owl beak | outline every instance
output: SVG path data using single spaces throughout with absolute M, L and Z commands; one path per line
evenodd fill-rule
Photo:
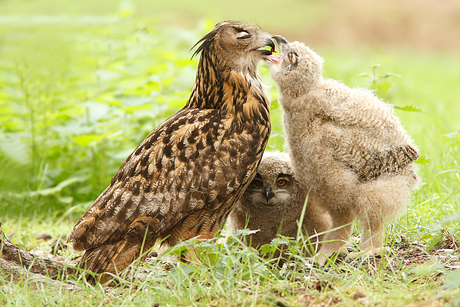
M 263 46 L 260 47 L 255 50 L 262 55 L 264 57 L 272 55 L 273 52 L 277 52 L 275 50 L 275 45 L 272 39 L 266 37 Z
M 275 192 L 274 194 L 270 185 L 266 185 L 268 186 L 265 186 L 264 193 L 265 199 L 266 197 L 267 202 L 269 202 L 269 201 L 275 194 Z
M 278 51 L 281 53 L 286 45 L 290 42 L 285 39 L 285 38 L 279 35 L 276 35 L 272 37 L 276 42 L 278 46 Z M 271 55 L 267 57 L 266 60 L 269 64 L 276 64 L 274 65 L 280 64 L 280 61 L 281 59 L 279 55 Z M 276 52 L 274 47 L 272 51 Z
M 287 44 L 290 42 L 287 39 L 282 36 L 278 35 L 274 35 L 272 38 L 276 40 L 275 41 L 279 44 L 277 45 L 283 44 Z
M 289 41 L 285 38 L 284 37 L 279 35 L 276 35 L 272 37 L 276 42 L 278 46 L 278 51 L 279 49 L 280 54 L 286 49 L 286 45 L 290 44 L 289 43 Z

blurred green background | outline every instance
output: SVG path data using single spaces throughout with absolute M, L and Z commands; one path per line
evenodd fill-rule
M 460 1 L 358 1 L 271 1 L 140 1 L 0 0 L 0 218 L 47 216 L 53 218 L 70 218 L 70 226 L 105 188 L 123 161 L 153 128 L 185 104 L 194 80 L 197 58 L 191 59 L 190 47 L 217 22 L 226 19 L 239 19 L 256 23 L 272 34 L 280 34 L 291 40 L 303 41 L 325 58 L 324 76 L 341 80 L 351 86 L 370 87 L 370 80 L 353 76 L 370 71 L 371 65 L 380 64 L 377 74 L 393 73 L 402 76 L 385 79 L 392 87 L 376 93 L 383 99 L 397 106 L 419 108 L 425 112 L 397 111 L 404 125 L 419 146 L 422 156 L 419 165 L 423 181 L 410 208 L 397 224 L 419 233 L 429 225 L 458 211 L 460 103 L 460 39 Z M 267 73 L 267 66 L 263 63 L 260 70 L 265 82 L 271 86 L 273 131 L 268 149 L 283 149 L 281 113 L 277 100 L 277 89 Z
M 408 207 L 397 220 L 387 224 L 387 244 L 396 250 L 407 244 L 409 253 L 424 255 L 423 265 L 406 255 L 393 260 L 358 268 L 346 265 L 319 273 L 319 282 L 307 272 L 288 269 L 268 269 L 248 251 L 230 244 L 216 261 L 216 266 L 197 265 L 193 274 L 182 265 L 165 272 L 155 262 L 149 282 L 110 290 L 83 286 L 82 290 L 66 291 L 38 283 L 35 277 L 25 276 L 16 284 L 5 274 L 0 292 L 2 305 L 98 304 L 123 305 L 160 303 L 204 306 L 219 305 L 272 305 L 284 299 L 301 304 L 403 306 L 414 300 L 409 306 L 442 303 L 435 298 L 441 295 L 455 307 L 459 301 L 458 248 L 460 240 L 460 166 L 460 0 L 454 0 L 327 0 L 255 1 L 61 0 L 0 0 L 0 221 L 7 237 L 20 247 L 48 257 L 51 243 L 37 239 L 39 234 L 48 233 L 52 238 L 65 237 L 78 219 L 105 188 L 128 155 L 156 126 L 182 107 L 187 100 L 195 77 L 198 57 L 191 59 L 193 45 L 220 20 L 237 19 L 256 23 L 269 32 L 306 43 L 324 58 L 324 76 L 340 80 L 351 87 L 360 86 L 376 89 L 376 95 L 397 107 L 396 112 L 419 148 L 421 155 L 418 164 L 421 182 Z M 270 87 L 272 130 L 268 150 L 285 149 L 277 89 L 269 75 L 267 65 L 262 63 L 260 69 L 263 80 Z M 76 258 L 70 249 L 62 252 L 61 261 L 68 262 Z M 445 289 L 455 291 L 454 297 L 444 293 Z M 364 299 L 356 298 L 357 293 L 365 294 Z M 368 72 L 368 77 L 355 78 Z M 359 235 L 359 225 L 353 235 Z

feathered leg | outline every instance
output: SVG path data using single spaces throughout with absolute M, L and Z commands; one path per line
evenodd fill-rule
M 350 253 L 349 258 L 355 258 L 363 254 L 369 256 L 379 255 L 383 252 L 389 252 L 389 248 L 383 248 L 385 232 L 384 229 L 385 222 L 390 220 L 399 212 L 404 209 L 407 203 L 409 203 L 411 190 L 416 184 L 418 178 L 413 176 L 409 171 L 407 175 L 404 173 L 395 177 L 391 176 L 384 176 L 375 181 L 357 186 L 356 200 L 358 205 L 357 215 L 363 225 L 363 233 L 360 245 L 361 252 L 355 253 Z
M 333 254 L 341 249 L 349 240 L 352 232 L 353 226 L 353 216 L 351 212 L 335 211 L 330 212 L 332 222 L 332 226 L 331 231 L 327 233 L 324 237 L 322 245 L 317 255 L 317 262 L 322 266 L 326 263 L 328 258 Z

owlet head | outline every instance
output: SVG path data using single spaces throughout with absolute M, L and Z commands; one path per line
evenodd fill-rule
M 323 59 L 313 51 L 302 43 L 298 42 L 289 42 L 283 37 L 277 35 L 273 37 L 277 42 L 280 54 L 279 59 L 274 60 L 274 56 L 269 57 L 266 61 L 270 63 L 270 74 L 278 85 L 282 93 L 294 96 L 298 96 L 304 93 L 319 82 L 322 78 L 322 69 Z
M 271 207 L 285 206 L 287 208 L 294 205 L 296 199 L 301 191 L 299 189 L 299 184 L 294 176 L 289 156 L 284 153 L 265 151 L 257 172 L 253 180 L 243 195 L 241 203 L 245 206 L 255 207 L 267 209 Z

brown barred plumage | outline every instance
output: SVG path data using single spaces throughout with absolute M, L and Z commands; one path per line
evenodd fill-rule
M 252 179 L 255 170 L 261 158 L 270 134 L 269 99 L 257 70 L 258 61 L 272 54 L 264 47 L 269 46 L 273 51 L 274 45 L 268 34 L 252 24 L 233 21 L 217 23 L 214 29 L 199 41 L 200 45 L 195 54 L 201 52 L 196 79 L 191 95 L 185 107 L 157 127 L 130 155 L 112 179 L 111 183 L 83 216 L 71 232 L 69 239 L 75 250 L 86 251 L 79 265 L 97 273 L 107 272 L 112 273 L 120 272 L 134 260 L 160 240 L 171 246 L 197 236 L 204 239 L 211 238 L 223 223 L 236 202 Z M 110 279 L 106 276 L 101 281 Z
M 361 158 L 361 163 L 356 165 L 344 163 L 349 167 L 357 174 L 358 180 L 361 183 L 377 179 L 381 175 L 385 174 L 396 175 L 405 169 L 409 164 L 418 159 L 419 155 L 418 151 L 414 147 L 409 145 L 403 146 L 401 145 L 379 152 L 371 154 L 365 151 L 361 151 L 356 155 Z

